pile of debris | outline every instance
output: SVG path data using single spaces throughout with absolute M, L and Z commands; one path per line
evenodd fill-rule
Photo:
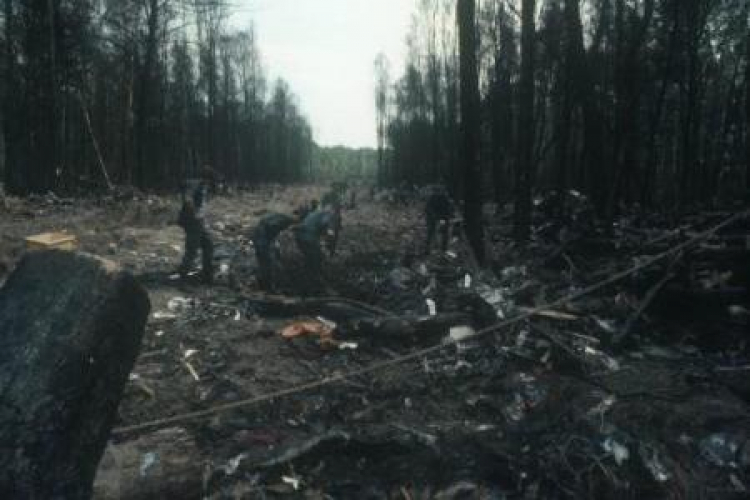
M 293 347 L 290 353 L 311 370 L 298 384 L 249 395 L 198 418 L 177 419 L 169 433 L 194 436 L 192 485 L 178 494 L 218 498 L 310 496 L 357 498 L 460 498 L 703 497 L 744 498 L 750 485 L 750 445 L 747 372 L 750 365 L 745 341 L 733 333 L 746 331 L 748 321 L 739 310 L 749 304 L 740 294 L 721 304 L 722 321 L 712 320 L 727 333 L 721 340 L 702 338 L 699 324 L 666 306 L 672 288 L 697 273 L 694 263 L 707 249 L 702 241 L 589 294 L 580 293 L 594 284 L 645 262 L 716 223 L 720 216 L 693 222 L 694 233 L 625 227 L 605 245 L 598 229 L 582 231 L 567 243 L 541 236 L 525 250 L 500 241 L 508 258 L 491 273 L 477 271 L 459 240 L 443 255 L 422 256 L 406 251 L 346 252 L 333 262 L 332 285 L 340 296 L 292 299 L 244 294 L 241 298 L 249 319 L 268 322 L 276 341 Z M 717 272 L 725 278 L 713 287 L 744 282 L 735 269 Z M 610 252 L 615 247 L 632 258 L 624 262 Z M 719 270 L 729 263 L 721 258 L 707 266 Z M 173 460 L 169 446 L 165 446 L 165 464 Z M 135 484 L 150 484 L 148 471 Z M 297 274 L 285 284 L 293 288 L 299 281 Z M 691 286 L 705 286 L 707 282 L 692 278 Z M 144 430 L 124 428 L 124 437 Z M 156 471 L 156 483 L 167 479 Z

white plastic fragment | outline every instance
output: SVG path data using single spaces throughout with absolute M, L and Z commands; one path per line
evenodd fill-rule
M 671 474 L 663 463 L 657 450 L 651 446 L 642 443 L 639 448 L 639 452 L 644 465 L 651 473 L 655 480 L 659 482 L 665 482 L 671 480 Z
M 177 314 L 162 311 L 157 311 L 152 314 L 153 319 L 158 320 L 162 320 L 177 319 Z
M 747 488 L 743 482 L 733 473 L 729 475 L 729 478 L 731 483 L 735 490 L 735 491 L 742 492 L 747 492 Z
M 317 316 L 316 319 L 321 322 L 324 326 L 334 331 L 337 327 L 337 323 L 321 316 Z
M 238 469 L 242 461 L 247 458 L 248 454 L 246 453 L 242 453 L 231 459 L 223 468 L 226 475 L 230 476 L 234 474 Z
M 498 427 L 497 426 L 492 424 L 481 424 L 477 426 L 476 426 L 475 430 L 478 432 L 485 432 L 494 430 Z
M 602 444 L 603 449 L 609 454 L 613 456 L 618 466 L 622 465 L 626 461 L 630 458 L 630 454 L 629 449 L 625 446 L 619 443 L 614 439 L 612 437 L 608 437 Z
M 298 478 L 289 476 L 282 476 L 282 481 L 286 484 L 291 485 L 294 490 L 298 491 L 300 487 L 302 481 Z
M 191 300 L 187 298 L 183 297 L 175 297 L 170 299 L 167 305 L 168 309 L 173 312 L 186 310 L 186 309 L 190 308 L 191 304 Z
M 596 323 L 604 332 L 611 334 L 615 334 L 617 332 L 617 328 L 613 320 L 605 320 L 597 317 L 593 317 Z
M 516 347 L 518 348 L 522 348 L 526 343 L 528 336 L 528 331 L 526 330 L 521 330 L 516 340 Z
M 595 406 L 590 409 L 587 413 L 590 417 L 596 415 L 601 417 L 617 402 L 617 398 L 611 395 L 606 397 L 599 403 Z
M 144 454 L 141 465 L 139 471 L 141 477 L 145 477 L 149 469 L 158 462 L 158 455 L 154 452 L 149 452 Z
M 218 276 L 220 277 L 224 277 L 229 275 L 230 268 L 229 264 L 225 263 L 221 263 L 219 267 L 219 271 Z
M 426 304 L 428 308 L 429 314 L 431 316 L 436 316 L 437 314 L 437 307 L 435 301 L 431 299 L 426 299 Z
M 196 382 L 200 382 L 200 378 L 197 372 L 193 366 L 187 361 L 183 361 L 183 363 L 186 368 L 192 377 Z
M 466 325 L 452 326 L 449 331 L 449 339 L 454 342 L 459 342 L 467 339 L 472 337 L 476 335 L 476 331 L 471 327 Z
M 730 305 L 728 308 L 729 315 L 735 318 L 739 318 L 747 316 L 750 316 L 750 310 L 741 305 Z

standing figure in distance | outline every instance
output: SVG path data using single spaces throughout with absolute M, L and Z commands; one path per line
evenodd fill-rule
M 441 239 L 440 243 L 442 252 L 446 252 L 449 239 L 450 229 L 450 222 L 454 214 L 454 206 L 444 186 L 436 186 L 427 197 L 425 208 L 425 219 L 427 230 L 425 250 L 425 255 L 429 255 L 435 234 L 439 229 Z
M 210 285 L 213 281 L 213 241 L 205 219 L 205 211 L 211 178 L 209 171 L 204 170 L 200 178 L 185 181 L 182 191 L 182 206 L 178 218 L 178 224 L 185 232 L 185 251 L 183 259 L 178 271 L 184 279 L 192 270 L 199 248 L 201 252 L 202 262 L 201 274 L 203 282 Z

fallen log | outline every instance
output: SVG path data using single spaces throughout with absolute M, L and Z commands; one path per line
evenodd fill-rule
M 291 298 L 266 296 L 262 298 L 247 298 L 248 313 L 271 317 L 288 317 L 304 315 L 313 316 L 321 316 L 336 322 L 340 322 L 365 317 L 390 316 L 390 312 L 370 305 L 344 298 L 337 298 L 295 299 Z
M 40 251 L 26 254 L 0 291 L 0 490 L 5 498 L 89 498 L 97 466 L 105 447 L 127 379 L 137 357 L 150 307 L 147 294 L 131 275 L 121 272 L 114 264 L 89 256 L 60 251 Z
M 443 329 L 460 324 L 475 324 L 479 327 L 489 326 L 497 317 L 493 308 L 477 295 L 466 293 L 445 299 L 441 304 L 442 310 L 447 312 L 433 316 L 414 314 L 398 315 L 378 307 L 358 301 L 341 297 L 325 297 L 313 299 L 299 299 L 280 297 L 246 298 L 247 313 L 271 317 L 289 317 L 300 316 L 321 317 L 341 325 L 349 325 L 349 329 L 357 329 L 355 325 L 362 324 L 365 330 L 370 331 L 375 330 L 384 331 L 389 334 L 399 331 L 398 325 L 405 325 L 408 330 Z
M 407 315 L 408 316 L 362 318 L 342 324 L 336 329 L 337 334 L 341 332 L 343 337 L 353 337 L 358 338 L 365 337 L 374 342 L 380 341 L 389 343 L 394 341 L 413 344 L 430 344 L 449 335 L 451 327 L 466 325 L 470 324 L 470 317 L 461 313 L 444 313 L 431 316 Z

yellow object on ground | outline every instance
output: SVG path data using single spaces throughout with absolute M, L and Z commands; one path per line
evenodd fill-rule
M 61 232 L 50 232 L 36 235 L 25 238 L 26 245 L 29 250 L 48 249 L 74 250 L 78 247 L 78 242 L 76 237 L 67 233 Z

